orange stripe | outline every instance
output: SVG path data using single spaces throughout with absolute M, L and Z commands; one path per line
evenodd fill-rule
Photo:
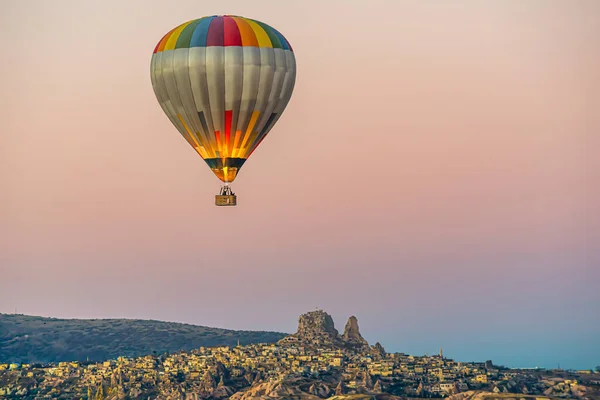
M 253 21 L 246 18 L 245 20 L 253 30 L 258 43 L 258 46 L 262 48 L 272 48 L 273 46 L 271 41 L 267 33 L 260 25 Z
M 162 52 L 168 40 L 171 35 L 178 27 L 175 27 L 165 35 L 158 46 L 157 51 L 158 52 Z
M 258 47 L 258 42 L 255 34 L 252 28 L 244 19 L 237 17 L 231 17 L 236 23 L 238 27 L 242 41 L 242 46 L 251 46 Z

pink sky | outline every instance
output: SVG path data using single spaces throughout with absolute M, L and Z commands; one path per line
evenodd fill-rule
M 0 188 L 0 311 L 62 317 L 111 317 L 150 318 L 240 329 L 295 330 L 297 314 L 319 306 L 332 313 L 340 330 L 350 314 L 355 314 L 368 341 L 380 340 L 388 349 L 418 354 L 444 347 L 449 357 L 498 360 L 507 364 L 591 367 L 600 363 L 599 269 L 598 166 L 591 161 L 592 135 L 600 132 L 600 2 L 594 0 L 418 1 L 385 0 L 221 1 L 42 1 L 4 0 L 1 6 L 0 31 L 5 47 L 0 68 Z M 234 14 L 265 21 L 286 36 L 295 50 L 298 71 L 295 92 L 282 118 L 245 165 L 233 187 L 239 198 L 237 208 L 216 208 L 213 201 L 221 183 L 169 122 L 154 96 L 148 71 L 155 43 L 174 26 L 191 19 L 214 14 Z

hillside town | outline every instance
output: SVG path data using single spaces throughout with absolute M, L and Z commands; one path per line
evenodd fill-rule
M 389 353 L 378 343 L 372 346 L 360 335 L 357 318 L 350 316 L 342 335 L 336 330 L 331 316 L 321 309 L 300 316 L 297 332 L 275 343 L 204 348 L 171 354 L 156 354 L 135 358 L 120 358 L 99 363 L 73 361 L 47 365 L 35 364 L 0 364 L 0 399 L 166 399 L 189 400 L 230 398 L 241 400 L 265 398 L 342 399 L 354 394 L 364 394 L 374 398 L 451 398 L 462 399 L 461 394 L 481 392 L 500 398 L 542 398 L 546 399 L 567 398 L 593 399 L 600 393 L 600 375 L 591 371 L 533 370 L 516 370 L 495 366 L 492 361 L 473 363 L 457 362 L 444 356 L 442 350 L 436 355 L 415 356 L 401 353 Z

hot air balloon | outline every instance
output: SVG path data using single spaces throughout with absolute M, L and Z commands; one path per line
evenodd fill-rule
M 180 133 L 224 184 L 215 201 L 216 205 L 237 205 L 237 199 L 230 186 L 246 161 L 267 135 L 281 116 L 291 97 L 296 77 L 296 63 L 292 47 L 283 35 L 265 23 L 243 17 L 226 15 L 205 17 L 186 22 L 169 31 L 157 44 L 151 59 L 151 81 L 157 99 L 164 112 Z

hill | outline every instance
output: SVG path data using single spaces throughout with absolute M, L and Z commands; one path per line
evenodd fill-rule
M 285 333 L 261 331 L 237 331 L 186 324 L 146 320 L 110 319 L 61 319 L 13 314 L 0 314 L 0 363 L 14 362 L 19 363 L 40 363 L 79 360 L 101 361 L 122 356 L 132 357 L 150 354 L 188 350 L 205 346 L 217 346 L 222 345 L 235 346 L 239 340 L 242 345 L 254 343 L 269 343 L 276 342 L 285 336 Z

